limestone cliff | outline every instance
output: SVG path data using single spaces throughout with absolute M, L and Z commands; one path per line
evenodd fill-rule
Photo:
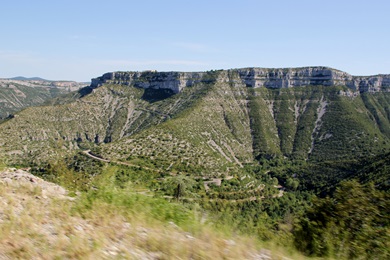
M 345 72 L 326 67 L 304 67 L 302 68 L 282 68 L 278 69 L 262 68 L 252 68 L 232 69 L 227 71 L 238 73 L 241 81 L 249 87 L 263 87 L 276 89 L 279 88 L 285 88 L 322 85 L 325 86 L 346 86 L 353 91 L 360 92 L 368 92 L 389 91 L 390 87 L 390 75 L 360 76 L 353 76 Z M 92 79 L 91 87 L 95 88 L 107 83 L 116 84 L 132 85 L 139 88 L 170 89 L 176 93 L 180 92 L 184 87 L 189 87 L 200 82 L 207 82 L 211 79 L 206 76 L 208 72 L 167 72 L 146 71 L 142 72 L 115 72 L 107 73 L 100 77 Z
M 142 72 L 115 72 L 107 73 L 100 77 L 92 79 L 91 87 L 94 88 L 98 87 L 106 83 L 128 85 L 132 85 L 136 87 L 142 88 L 165 89 L 169 89 L 176 93 L 180 92 L 184 87 L 191 86 L 196 83 L 201 82 L 204 74 L 203 72 L 165 72 L 147 71 Z

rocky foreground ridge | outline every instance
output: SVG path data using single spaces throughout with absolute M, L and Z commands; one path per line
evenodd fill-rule
M 390 75 L 358 76 L 353 76 L 345 72 L 327 67 L 304 67 L 302 68 L 251 68 L 231 69 L 227 71 L 230 74 L 234 73 L 239 75 L 239 79 L 249 87 L 264 87 L 273 89 L 320 85 L 327 86 L 346 86 L 352 90 L 362 93 L 367 92 L 390 91 Z M 220 78 L 216 79 L 210 78 L 210 72 L 159 72 L 151 70 L 140 72 L 112 72 L 106 73 L 100 77 L 92 79 L 91 87 L 96 88 L 104 84 L 113 84 L 132 85 L 140 88 L 169 89 L 178 94 L 183 88 L 192 86 L 197 83 L 214 81 L 214 80 L 223 82 L 231 80 L 228 78 Z

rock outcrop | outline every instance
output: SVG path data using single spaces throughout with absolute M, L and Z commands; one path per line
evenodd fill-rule
M 279 69 L 259 68 L 252 68 L 232 69 L 227 71 L 238 73 L 240 80 L 249 87 L 286 88 L 318 85 L 329 86 L 346 86 L 353 91 L 362 92 L 368 92 L 389 91 L 390 87 L 390 75 L 360 76 L 353 76 L 345 72 L 326 67 L 305 67 L 301 68 L 283 68 Z M 130 85 L 142 88 L 169 89 L 176 93 L 180 92 L 184 87 L 188 87 L 200 82 L 207 82 L 211 79 L 205 75 L 209 72 L 167 72 L 145 71 L 143 72 L 115 72 L 107 73 L 100 77 L 92 79 L 91 87 L 95 88 L 108 83 Z
M 176 93 L 180 92 L 184 87 L 188 87 L 193 85 L 193 84 L 201 82 L 203 78 L 204 72 L 165 72 L 147 71 L 142 72 L 115 72 L 107 73 L 100 77 L 92 79 L 91 87 L 95 88 L 107 83 L 115 84 L 132 85 L 136 87 L 142 88 L 165 89 L 169 89 Z
M 48 197 L 52 198 L 73 200 L 72 198 L 67 196 L 67 191 L 62 187 L 53 183 L 48 182 L 40 178 L 35 176 L 28 171 L 28 169 L 23 170 L 14 168 L 6 168 L 0 172 L 0 185 L 15 186 L 15 187 L 26 186 L 31 186 L 41 191 L 39 192 L 43 199 L 47 199 Z

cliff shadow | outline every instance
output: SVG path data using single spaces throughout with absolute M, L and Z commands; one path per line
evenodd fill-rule
M 79 93 L 80 97 L 81 98 L 92 93 L 92 92 L 94 88 L 90 86 L 85 86 L 87 87 L 84 87 L 78 90 L 77 92 Z
M 152 103 L 163 100 L 172 96 L 175 95 L 175 92 L 169 89 L 156 89 L 149 88 L 145 89 L 141 99 L 146 101 L 150 103 Z

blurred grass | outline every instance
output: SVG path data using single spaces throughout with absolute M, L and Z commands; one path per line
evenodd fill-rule
M 141 187 L 128 184 L 122 189 L 115 184 L 114 167 L 107 167 L 102 174 L 96 177 L 90 184 L 92 188 L 72 198 L 47 197 L 41 188 L 33 183 L 21 183 L 14 181 L 7 183 L 0 182 L 0 203 L 7 206 L 0 208 L 0 258 L 20 259 L 93 259 L 97 258 L 148 259 L 255 259 L 261 256 L 269 256 L 273 259 L 281 259 L 285 256 L 292 256 L 291 252 L 283 248 L 274 247 L 271 243 L 265 244 L 253 236 L 237 235 L 230 227 L 217 228 L 208 219 L 208 215 L 195 204 L 172 203 L 162 198 L 154 197 L 150 194 L 140 194 L 135 191 Z M 300 255 L 294 252 L 294 259 L 302 259 Z M 265 246 L 273 250 L 264 250 Z
M 162 197 L 157 197 L 145 187 L 140 186 L 140 183 L 129 181 L 119 186 L 116 179 L 118 167 L 109 165 L 103 168 L 102 173 L 89 179 L 81 178 L 78 173 L 68 169 L 63 164 L 59 164 L 51 170 L 58 171 L 56 175 L 47 175 L 70 188 L 74 197 L 63 198 L 46 196 L 41 187 L 34 183 L 0 182 L 0 203 L 7 206 L 0 208 L 0 258 L 21 259 L 93 259 L 109 258 L 132 259 L 257 259 L 268 256 L 272 259 L 281 259 L 286 256 L 302 259 L 301 255 L 292 249 L 279 246 L 272 242 L 264 243 L 254 236 L 239 234 L 230 225 L 216 225 L 211 215 L 196 203 L 188 203 L 170 202 Z

